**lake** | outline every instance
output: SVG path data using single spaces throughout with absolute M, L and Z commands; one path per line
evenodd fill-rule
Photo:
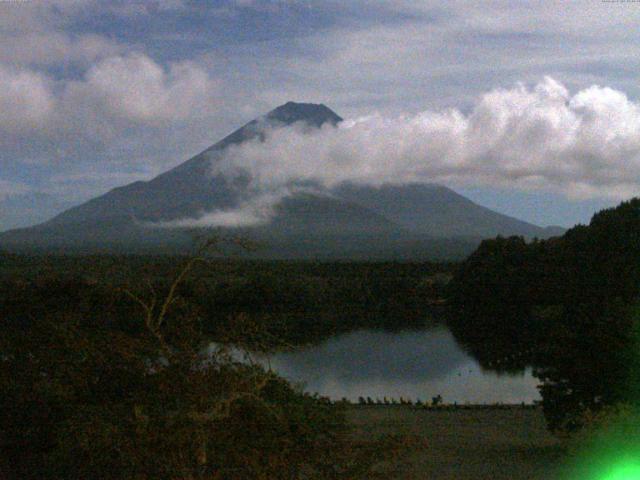
M 537 381 L 528 370 L 520 375 L 506 375 L 483 371 L 476 361 L 460 348 L 450 332 L 444 326 L 426 330 L 393 332 L 362 330 L 333 337 L 320 344 L 306 347 L 294 351 L 276 353 L 262 360 L 274 370 L 292 382 L 303 384 L 306 391 L 338 400 L 344 397 L 356 402 L 359 397 L 409 399 L 426 401 L 437 395 L 441 395 L 445 403 L 529 403 L 540 398 L 537 388 Z

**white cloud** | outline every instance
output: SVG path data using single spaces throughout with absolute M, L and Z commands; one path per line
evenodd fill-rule
M 32 71 L 7 68 L 0 65 L 0 129 L 13 134 L 45 127 L 55 107 L 55 99 L 51 89 L 50 83 L 44 75 Z
M 215 210 L 211 212 L 203 213 L 199 216 L 192 218 L 186 218 L 167 222 L 146 224 L 158 228 L 173 228 L 180 227 L 184 228 L 203 227 L 230 227 L 234 228 L 241 227 L 256 226 L 268 223 L 275 213 L 276 207 L 289 192 L 284 189 L 279 192 L 260 194 L 253 197 L 233 208 Z
M 198 143 L 186 141 L 191 131 L 202 135 L 207 122 L 220 113 L 222 100 L 219 81 L 197 63 L 187 61 L 173 63 L 163 66 L 144 54 L 133 53 L 108 57 L 96 63 L 78 80 L 57 80 L 36 69 L 10 67 L 0 62 L 0 147 L 4 149 L 3 162 L 70 164 L 95 159 L 100 154 L 107 163 L 129 161 L 128 167 L 148 167 L 150 153 L 165 152 L 160 158 L 175 152 L 176 146 L 166 145 L 167 140 L 182 136 L 181 148 L 198 148 Z M 171 157 L 172 163 L 181 158 Z
M 82 81 L 69 84 L 67 101 L 93 104 L 106 114 L 135 122 L 155 125 L 198 117 L 216 108 L 215 96 L 218 92 L 218 84 L 204 69 L 192 62 L 173 63 L 166 69 L 144 54 L 131 54 L 124 56 L 109 57 L 89 69 Z
M 204 4 L 175 0 L 102 2 L 97 0 L 0 1 L 0 165 L 10 163 L 14 177 L 21 167 L 34 174 L 33 185 L 41 188 L 56 174 L 90 171 L 110 179 L 99 186 L 78 177 L 77 188 L 97 194 L 125 179 L 107 175 L 135 171 L 155 174 L 191 156 L 246 121 L 288 100 L 324 102 L 344 116 L 356 118 L 374 111 L 382 112 L 353 131 L 383 132 L 396 122 L 423 132 L 420 118 L 429 116 L 456 140 L 456 149 L 467 148 L 471 140 L 460 142 L 454 128 L 461 128 L 472 139 L 470 109 L 482 110 L 475 100 L 484 91 L 521 81 L 532 83 L 547 73 L 577 93 L 544 119 L 528 118 L 517 131 L 508 131 L 492 148 L 506 158 L 515 155 L 525 135 L 551 135 L 549 142 L 529 142 L 528 161 L 541 163 L 538 174 L 524 178 L 516 158 L 499 184 L 514 182 L 520 188 L 552 187 L 576 197 L 636 193 L 635 166 L 611 165 L 625 147 L 635 152 L 624 129 L 634 130 L 635 105 L 623 96 L 639 99 L 640 11 L 635 4 L 559 0 L 505 1 L 367 0 L 316 3 L 305 0 L 260 1 L 234 0 L 208 9 Z M 285 37 L 273 12 L 260 18 L 255 35 L 224 29 L 194 27 L 192 14 L 228 23 L 223 11 L 259 14 L 260 8 L 301 15 L 304 27 Z M 468 153 L 450 151 L 443 147 L 451 162 L 462 156 L 469 173 L 464 179 L 459 170 L 450 183 L 466 183 L 473 175 L 490 186 L 499 181 L 491 172 L 490 148 L 481 162 L 470 163 Z M 601 128 L 594 119 L 590 129 L 579 128 L 580 141 L 552 126 L 573 124 L 565 114 L 585 119 L 595 115 L 617 141 L 600 137 Z M 598 172 L 598 179 L 552 182 L 553 173 L 565 176 L 576 171 L 570 151 L 584 163 L 583 171 Z M 564 140 L 574 147 L 562 149 L 563 163 L 538 162 L 543 150 Z M 587 86 L 595 83 L 612 87 L 610 96 L 605 89 L 594 89 L 597 100 L 587 98 Z M 489 109 L 490 120 L 500 123 L 495 110 Z M 421 148 L 397 133 L 414 150 Z M 435 171 L 444 183 L 448 176 Z M 588 114 L 596 105 L 600 113 Z
M 377 115 L 347 121 L 337 127 L 325 126 L 320 130 L 310 132 L 301 128 L 279 128 L 268 131 L 265 142 L 255 141 L 230 148 L 225 156 L 211 165 L 214 173 L 234 176 L 243 171 L 249 171 L 255 191 L 275 191 L 298 181 L 314 181 L 330 188 L 344 182 L 378 185 L 383 183 L 436 182 L 451 185 L 487 185 L 529 190 L 547 189 L 561 192 L 571 198 L 608 197 L 623 198 L 640 192 L 640 106 L 616 90 L 595 86 L 579 91 L 573 97 L 564 86 L 551 78 L 547 77 L 531 89 L 521 84 L 511 89 L 496 89 L 483 95 L 468 115 L 455 109 L 422 112 L 416 115 L 390 118 Z

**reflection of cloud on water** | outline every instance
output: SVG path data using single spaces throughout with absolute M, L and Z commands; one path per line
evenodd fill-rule
M 271 359 L 272 367 L 285 375 L 300 379 L 333 376 L 342 381 L 403 379 L 401 380 L 434 379 L 446 376 L 450 371 L 468 361 L 469 357 L 457 347 L 452 335 L 444 328 L 431 330 L 411 331 L 396 333 L 373 331 L 358 331 L 335 337 L 317 346 L 313 346 L 299 351 L 276 354 Z
M 271 367 L 292 381 L 304 383 L 307 391 L 314 392 L 337 399 L 345 397 L 355 400 L 360 396 L 405 398 L 429 400 L 433 396 L 441 394 L 446 402 L 473 403 L 516 402 L 529 401 L 539 398 L 535 379 L 529 374 L 518 376 L 508 376 L 482 372 L 477 363 L 459 348 L 448 330 L 440 329 L 394 333 L 371 331 L 358 331 L 332 338 L 322 344 L 294 352 L 279 353 L 270 358 Z

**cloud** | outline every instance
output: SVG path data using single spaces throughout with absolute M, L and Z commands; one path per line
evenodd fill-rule
M 9 162 L 50 162 L 55 159 L 58 164 L 73 162 L 74 157 L 86 158 L 88 152 L 92 158 L 109 149 L 116 149 L 120 158 L 135 144 L 139 158 L 148 155 L 158 137 L 169 138 L 182 127 L 186 128 L 214 116 L 220 108 L 221 93 L 218 80 L 196 63 L 188 61 L 174 62 L 164 66 L 140 52 L 104 58 L 88 69 L 79 80 L 59 81 L 38 70 L 23 67 L 13 68 L 0 64 L 0 144 L 5 150 L 5 159 Z M 145 147 L 143 140 L 152 140 Z
M 35 31 L 3 36 L 0 46 L 0 62 L 7 64 L 20 65 L 30 67 L 58 67 L 69 64 L 89 65 L 103 58 L 121 53 L 127 49 L 118 43 L 99 35 L 87 34 L 72 36 L 63 32 L 47 31 L 43 32 Z
M 216 112 L 219 83 L 206 71 L 194 62 L 176 62 L 164 67 L 144 54 L 134 53 L 125 55 L 108 57 L 91 67 L 79 81 L 58 82 L 41 71 L 25 68 L 12 68 L 0 62 L 0 131 L 18 133 L 28 130 L 42 130 L 42 134 L 51 135 L 73 127 L 79 131 L 91 129 L 93 123 L 103 127 L 116 127 L 108 122 L 122 121 L 154 127 L 175 124 L 182 121 L 198 119 Z
M 218 85 L 206 71 L 193 62 L 184 62 L 172 63 L 166 69 L 144 54 L 135 53 L 124 56 L 116 56 L 107 58 L 90 68 L 82 81 L 70 84 L 67 93 L 67 101 L 94 105 L 104 113 L 114 117 L 151 125 L 156 125 L 166 122 L 174 122 L 201 116 L 215 108 L 214 96 L 218 93 Z
M 60 205 L 79 203 L 133 179 L 146 179 L 209 146 L 212 137 L 223 134 L 224 130 L 219 131 L 211 124 L 224 115 L 225 103 L 218 78 L 196 62 L 180 61 L 161 63 L 142 53 L 130 52 L 102 57 L 103 51 L 87 66 L 77 65 L 78 73 L 71 78 L 60 78 L 43 66 L 2 61 L 2 50 L 0 46 L 0 169 L 7 180 L 25 182 L 35 191 L 54 196 Z M 3 205 L 3 227 L 26 225 L 42 219 L 34 216 L 28 198 L 23 196 L 23 202 L 13 201 Z M 48 33 L 41 38 L 43 49 L 67 49 L 67 44 L 46 46 L 46 39 L 52 38 Z M 0 184 L 6 192 L 10 191 L 5 184 Z
M 186 218 L 173 221 L 157 223 L 147 223 L 146 225 L 158 228 L 183 228 L 206 227 L 225 227 L 238 228 L 262 225 L 268 223 L 275 213 L 276 208 L 283 198 L 291 192 L 284 189 L 279 192 L 275 192 L 264 194 L 260 194 L 252 197 L 235 208 L 221 209 L 205 213 L 193 218 Z
M 55 99 L 51 89 L 50 83 L 45 76 L 36 72 L 8 68 L 0 65 L 0 128 L 10 133 L 19 133 L 45 127 L 55 107 Z
M 3 200 L 9 197 L 29 193 L 31 190 L 31 188 L 23 183 L 17 182 L 13 182 L 5 180 L 0 179 L 0 200 Z
M 636 99 L 640 97 L 637 75 L 640 64 L 640 9 L 629 3 L 545 1 L 518 2 L 491 0 L 478 4 L 460 1 L 367 0 L 310 2 L 306 0 L 228 0 L 206 3 L 183 0 L 143 0 L 104 2 L 96 0 L 0 1 L 0 163 L 4 178 L 23 181 L 36 189 L 50 191 L 54 174 L 76 175 L 88 171 L 109 180 L 99 185 L 79 178 L 72 190 L 87 192 L 84 200 L 119 184 L 116 173 L 152 175 L 173 166 L 200 151 L 241 124 L 289 100 L 327 103 L 343 117 L 357 118 L 377 110 L 387 122 L 418 117 L 420 109 L 443 114 L 453 105 L 461 112 L 465 123 L 479 93 L 521 80 L 530 84 L 548 73 L 574 92 L 593 84 L 608 85 Z M 600 196 L 604 186 L 583 182 L 572 186 L 574 196 Z M 615 192 L 635 192 L 634 184 L 614 186 Z M 24 94 L 33 87 L 33 97 Z
M 624 91 L 636 99 L 640 94 L 637 78 L 640 54 L 640 31 L 632 26 L 640 21 L 640 10 L 629 4 L 609 4 L 601 2 L 567 2 L 545 1 L 519 2 L 489 1 L 477 3 L 457 1 L 444 3 L 428 0 L 420 2 L 409 1 L 374 2 L 381 8 L 385 6 L 403 15 L 400 20 L 389 22 L 386 15 L 381 16 L 384 20 L 362 25 L 358 23 L 358 16 L 343 12 L 347 27 L 342 23 L 328 31 L 311 31 L 310 36 L 279 46 L 278 51 L 259 54 L 260 63 L 246 61 L 241 68 L 286 73 L 271 81 L 268 75 L 264 81 L 263 98 L 275 105 L 294 98 L 331 103 L 342 115 L 352 117 L 365 114 L 373 108 L 391 115 L 407 112 L 414 113 L 428 105 L 432 110 L 453 106 L 466 110 L 479 94 L 492 88 L 509 86 L 518 81 L 535 82 L 544 75 L 550 75 L 574 89 L 580 89 L 594 83 L 608 85 Z M 367 2 L 358 2 L 363 12 L 371 11 Z M 257 44 L 247 55 L 256 55 Z
M 98 5 L 94 0 L 78 0 L 68 1 L 48 0 L 47 2 L 37 1 L 14 1 L 0 2 L 0 62 L 15 67 L 37 67 L 55 69 L 59 75 L 66 75 L 65 69 L 71 66 L 86 66 L 104 57 L 121 53 L 128 47 L 110 35 L 106 35 L 96 32 L 88 32 L 78 28 L 74 24 L 81 16 L 96 17 L 101 14 L 94 11 Z
M 565 86 L 549 76 L 531 88 L 521 84 L 509 89 L 496 89 L 482 95 L 467 115 L 456 109 L 422 112 L 411 116 L 387 117 L 376 115 L 345 121 L 337 127 L 326 125 L 322 129 L 310 132 L 302 127 L 270 129 L 264 142 L 257 140 L 229 148 L 223 158 L 213 162 L 212 172 L 230 177 L 249 173 L 254 191 L 271 192 L 298 182 L 315 182 L 329 188 L 348 182 L 373 185 L 435 182 L 450 185 L 485 185 L 515 188 L 521 190 L 554 190 L 572 198 L 610 197 L 620 199 L 640 192 L 640 106 L 628 99 L 624 93 L 607 87 L 592 86 L 571 95 Z

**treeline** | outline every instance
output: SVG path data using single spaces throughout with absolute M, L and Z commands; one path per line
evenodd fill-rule
M 334 334 L 360 328 L 404 329 L 421 327 L 440 321 L 445 286 L 454 267 L 450 264 L 381 262 L 375 263 L 258 261 L 212 259 L 194 264 L 193 271 L 179 284 L 174 310 L 178 315 L 181 308 L 188 308 L 202 319 L 202 328 L 214 339 L 228 334 L 239 313 L 273 337 L 284 343 L 300 344 L 318 341 Z M 140 324 L 131 321 L 140 313 L 140 306 L 129 299 L 130 293 L 144 300 L 166 292 L 175 273 L 188 259 L 183 256 L 166 257 L 116 256 L 26 256 L 5 254 L 0 257 L 0 315 L 14 321 L 53 312 L 71 311 L 88 315 L 98 313 L 124 329 L 136 329 Z
M 638 401 L 638 382 L 634 377 L 639 373 L 640 345 L 638 338 L 640 279 L 640 198 L 595 214 L 589 225 L 572 228 L 562 237 L 527 243 L 520 237 L 488 239 L 462 264 L 448 287 L 451 312 L 449 323 L 457 339 L 487 368 L 502 371 L 520 370 L 528 366 L 534 367 L 534 375 L 541 380 L 541 392 L 545 414 L 551 429 L 575 429 L 581 425 L 586 411 L 596 411 L 607 405 Z

